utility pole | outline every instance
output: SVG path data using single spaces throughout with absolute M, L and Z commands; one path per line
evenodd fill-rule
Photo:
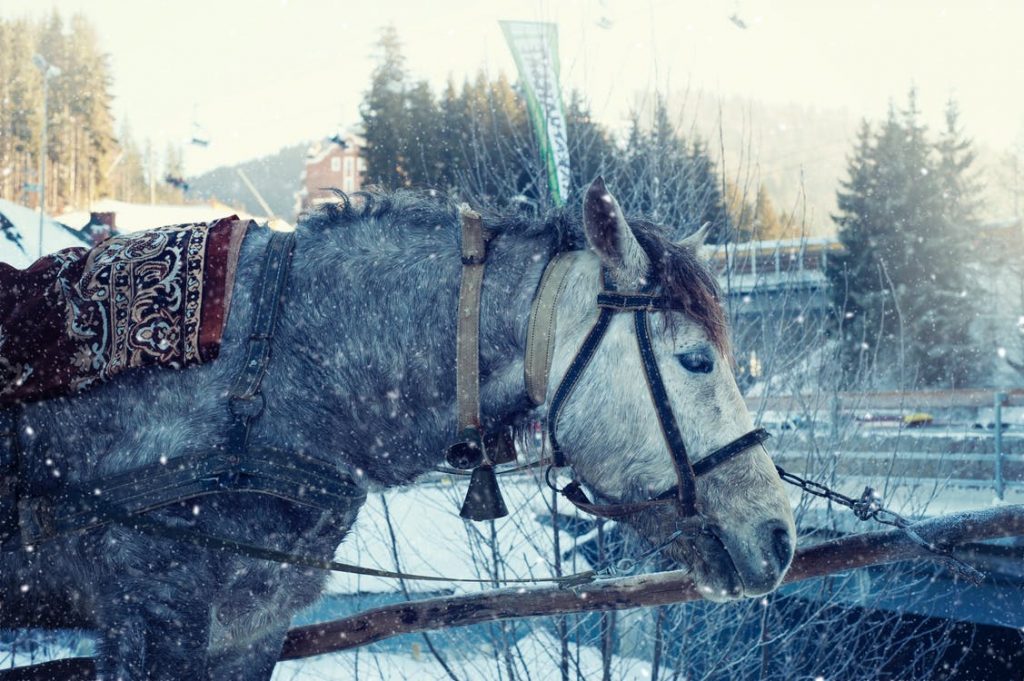
M 43 246 L 45 211 L 46 172 L 46 163 L 48 144 L 48 89 L 50 77 L 60 76 L 61 71 L 59 67 L 49 64 L 41 54 L 35 53 L 32 58 L 33 64 L 42 72 L 44 93 L 42 113 L 43 117 L 42 138 L 40 160 L 39 183 L 38 182 L 40 216 L 39 221 L 39 229 L 38 256 L 43 257 Z

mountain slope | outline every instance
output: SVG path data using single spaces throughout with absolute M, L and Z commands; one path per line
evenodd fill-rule
M 274 154 L 250 160 L 236 165 L 220 167 L 190 179 L 189 199 L 214 199 L 245 210 L 255 215 L 264 215 L 266 211 L 260 205 L 238 174 L 240 168 L 264 198 L 276 216 L 293 222 L 295 218 L 294 193 L 300 188 L 301 176 L 309 143 L 303 142 L 282 149 Z

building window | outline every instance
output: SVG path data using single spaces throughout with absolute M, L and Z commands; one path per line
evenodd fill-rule
M 345 176 L 343 179 L 343 191 L 347 192 L 351 192 L 355 190 L 354 181 L 353 177 L 349 176 Z
M 338 157 L 331 157 L 331 172 L 339 172 L 341 169 L 341 159 Z
M 344 176 L 347 178 L 351 178 L 354 174 L 354 158 L 350 156 L 346 156 L 344 159 Z

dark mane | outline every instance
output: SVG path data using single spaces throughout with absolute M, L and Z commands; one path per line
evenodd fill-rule
M 664 293 L 678 303 L 687 315 L 703 327 L 710 341 L 724 354 L 729 354 L 728 319 L 721 303 L 721 293 L 715 276 L 691 249 L 681 247 L 668 239 L 665 230 L 643 218 L 632 218 L 628 222 L 651 261 L 654 278 Z M 456 225 L 458 205 L 454 199 L 440 192 L 427 190 L 363 191 L 350 194 L 334 189 L 339 201 L 323 203 L 300 216 L 299 222 L 303 227 L 315 230 L 338 228 L 367 218 L 389 223 L 399 221 L 413 229 L 431 229 L 437 225 Z M 530 211 L 483 210 L 484 223 L 498 234 L 548 240 L 550 255 L 570 250 L 586 249 L 587 244 L 583 229 L 581 211 L 564 207 L 552 210 L 539 219 Z

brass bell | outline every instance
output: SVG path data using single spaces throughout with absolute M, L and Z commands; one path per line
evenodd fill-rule
M 485 464 L 477 467 L 473 470 L 468 491 L 459 515 L 463 518 L 476 521 L 491 520 L 507 516 L 508 512 L 500 491 L 493 466 Z

